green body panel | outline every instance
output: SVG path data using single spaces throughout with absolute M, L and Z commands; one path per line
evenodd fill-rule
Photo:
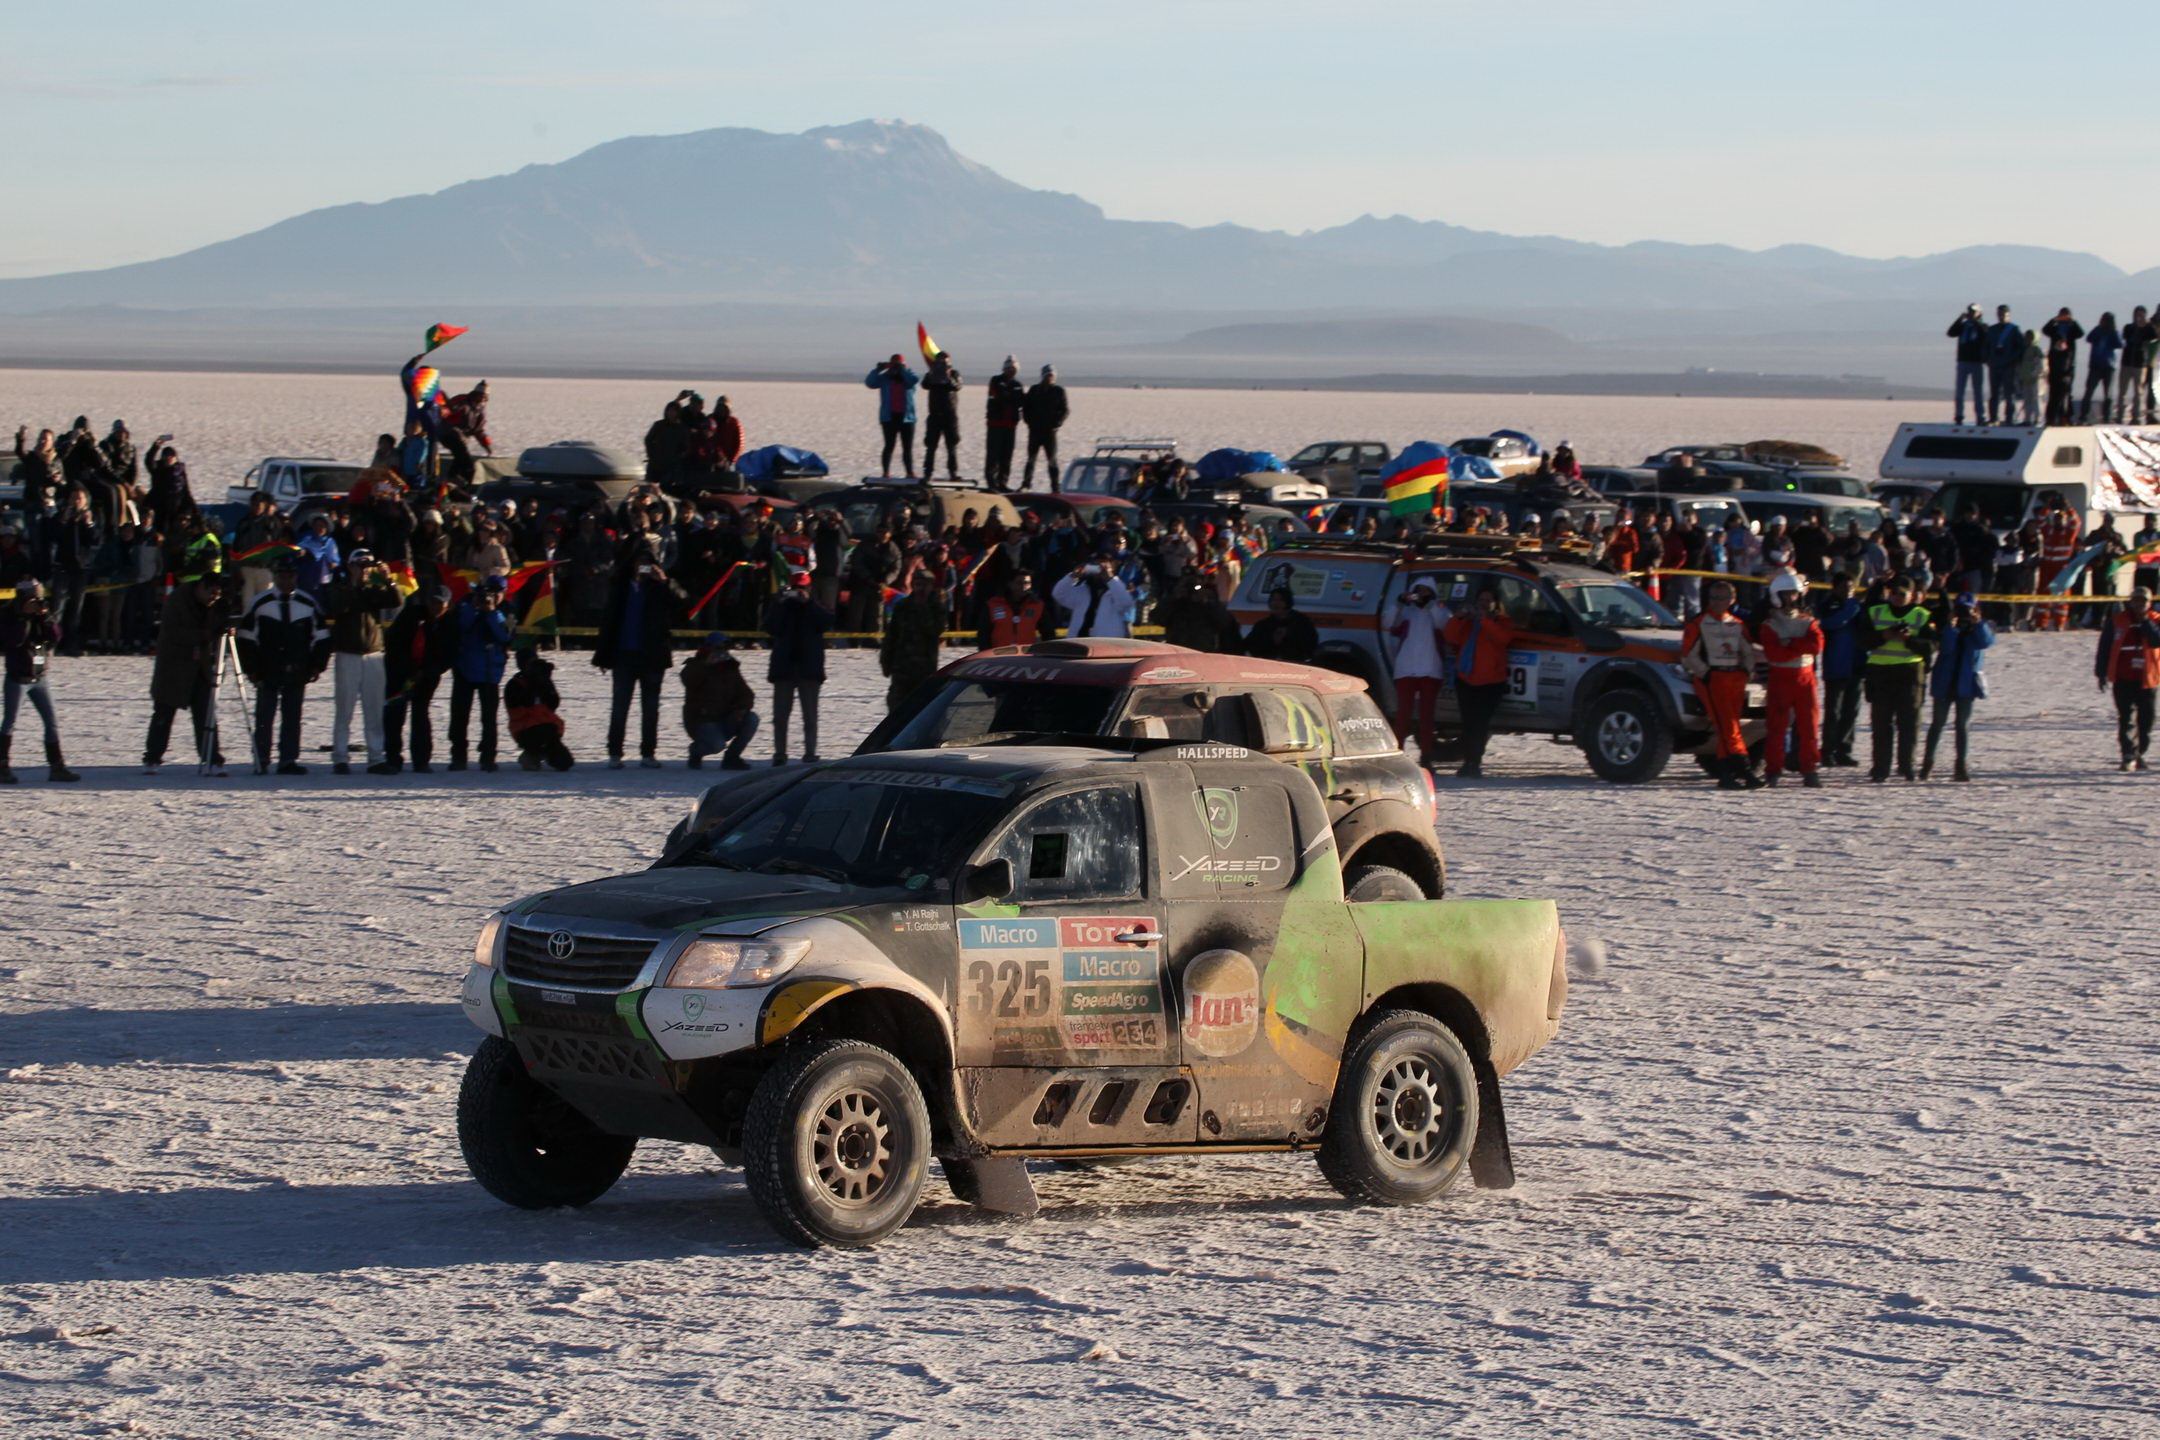
M 1486 1025 L 1494 1070 L 1503 1076 L 1544 1043 L 1558 1026 L 1547 1014 L 1560 928 L 1556 905 L 1549 901 L 1446 900 L 1366 903 L 1344 907 L 1365 942 L 1364 1002 L 1367 1006 L 1392 989 L 1419 984 L 1442 984 L 1470 1001 Z

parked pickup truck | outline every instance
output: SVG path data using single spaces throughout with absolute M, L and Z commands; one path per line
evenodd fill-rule
M 918 1205 L 934 1158 L 959 1199 L 1005 1213 L 1034 1213 L 1028 1159 L 1310 1150 L 1334 1187 L 1360 1204 L 1413 1204 L 1438 1198 L 1467 1170 L 1481 1186 L 1513 1183 L 1498 1082 L 1555 1036 L 1566 994 L 1563 934 L 1551 902 L 1427 900 L 1348 904 L 1323 798 L 1306 773 L 1231 744 L 1164 742 L 1128 753 L 1052 746 L 882 753 L 801 769 L 784 789 L 650 870 L 552 890 L 509 905 L 484 925 L 461 993 L 464 1012 L 486 1035 L 468 1066 L 456 1109 L 462 1150 L 475 1180 L 506 1203 L 532 1209 L 592 1203 L 617 1182 L 644 1137 L 708 1146 L 743 1169 L 751 1198 L 777 1232 L 804 1245 L 868 1246 L 902 1226 Z
M 226 502 L 246 507 L 258 493 L 270 494 L 281 512 L 292 514 L 306 501 L 338 499 L 350 493 L 365 467 L 359 464 L 318 457 L 270 457 L 253 466 L 238 485 L 227 487 Z

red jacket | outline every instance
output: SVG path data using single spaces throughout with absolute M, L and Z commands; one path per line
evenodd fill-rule
M 2075 556 L 2081 536 L 2080 524 L 2075 516 L 2067 512 L 2060 512 L 2041 524 L 2041 557 L 2044 562 L 2052 564 L 2065 564 Z
M 1505 682 L 1509 673 L 1508 653 L 1515 640 L 1515 627 L 1503 616 L 1487 616 L 1465 613 L 1450 619 L 1444 631 L 1446 642 L 1457 652 L 1457 677 L 1460 682 L 1473 685 L 1485 685 Z
M 744 432 L 740 421 L 732 414 L 715 422 L 713 441 L 716 461 L 719 465 L 732 469 L 742 454 L 744 442 Z
M 2116 683 L 2128 683 L 2148 689 L 2160 689 L 2160 618 L 2149 609 L 2144 617 L 2135 617 L 2120 611 L 2111 617 L 2101 631 L 2095 663 L 2096 678 Z
M 1758 643 L 1771 668 L 1811 673 L 1825 646 L 1825 636 L 1818 622 L 1804 610 L 1787 617 L 1774 613 L 1764 618 L 1758 629 Z
M 985 605 L 985 623 L 981 638 L 985 648 L 1032 645 L 1037 641 L 1043 606 L 1040 599 L 1031 597 L 1016 609 L 1005 596 L 993 596 Z

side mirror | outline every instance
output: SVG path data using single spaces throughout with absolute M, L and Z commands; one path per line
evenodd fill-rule
M 959 903 L 966 904 L 974 901 L 1003 899 L 1014 891 L 1016 885 L 1012 862 L 1008 859 L 1000 858 L 973 866 L 965 873 L 960 888 Z
M 1625 643 L 1621 635 L 1610 627 L 1595 623 L 1586 623 L 1582 628 L 1582 640 L 1586 649 L 1600 653 L 1610 653 L 1620 650 Z

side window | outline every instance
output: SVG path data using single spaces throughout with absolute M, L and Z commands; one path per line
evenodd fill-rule
M 2075 467 L 2083 464 L 2082 446 L 2061 446 L 2056 449 L 2052 464 L 2057 467 Z
M 1408 578 L 1393 598 L 1399 599 L 1414 580 L 1422 579 L 1431 584 L 1440 602 L 1452 612 L 1460 612 L 1472 606 L 1480 576 L 1461 571 L 1440 571 L 1423 573 Z
M 1358 456 L 1359 462 L 1370 463 L 1385 463 L 1387 457 L 1382 446 L 1368 444 L 1359 446 Z
M 1237 745 L 1283 758 L 1320 759 L 1331 753 L 1327 721 L 1312 692 L 1299 688 L 1228 685 L 1216 687 L 1213 702 L 1207 712 L 1202 738 L 1209 742 Z
M 1242 775 L 1230 785 L 1210 785 L 1207 770 L 1228 771 L 1231 766 L 1196 767 L 1196 785 L 1183 805 L 1167 801 L 1156 808 L 1163 853 L 1159 863 L 1166 899 L 1246 899 L 1278 893 L 1294 881 L 1302 842 L 1283 783 L 1272 778 L 1253 782 Z
M 1325 704 L 1331 716 L 1336 754 L 1343 759 L 1398 753 L 1401 748 L 1388 721 L 1368 694 L 1361 692 L 1328 696 Z
M 1118 899 L 1136 894 L 1139 888 L 1141 857 L 1139 820 L 1133 791 L 1128 786 L 1106 786 L 1067 794 L 1040 803 L 1017 820 L 993 848 L 992 857 L 1010 859 L 1017 884 L 1013 898 L 1021 903 L 1083 899 Z
M 1121 733 L 1142 734 L 1173 740 L 1198 741 L 1203 740 L 1208 702 L 1207 690 L 1179 685 L 1158 685 L 1136 689 L 1120 721 Z M 1126 728 L 1136 722 L 1153 722 Z
M 1540 587 L 1517 578 L 1502 576 L 1499 582 L 1499 594 L 1502 608 L 1517 627 L 1527 633 L 1545 635 L 1564 635 L 1569 632 L 1566 618 L 1553 601 Z

